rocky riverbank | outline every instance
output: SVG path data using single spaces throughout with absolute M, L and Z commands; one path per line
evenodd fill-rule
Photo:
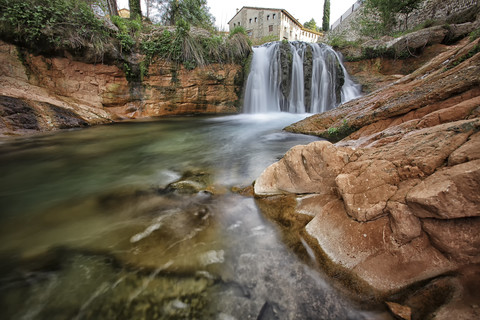
M 317 135 L 338 143 L 323 141 L 292 148 L 281 160 L 266 169 L 253 186 L 257 202 L 264 212 L 280 224 L 295 246 L 306 241 L 314 250 L 316 260 L 336 278 L 340 278 L 350 289 L 386 302 L 396 315 L 403 319 L 471 319 L 480 317 L 478 288 L 480 284 L 480 197 L 478 191 L 480 187 L 480 40 L 465 39 L 454 45 L 438 45 L 438 54 L 410 74 L 381 74 L 379 67 L 376 74 L 386 85 L 373 88 L 372 93 L 322 114 L 318 114 L 287 127 L 287 131 Z M 371 60 L 355 70 L 363 71 L 377 64 Z M 400 71 L 399 66 L 389 69 Z
M 214 64 L 189 70 L 168 61 L 157 60 L 149 66 L 148 75 L 139 83 L 128 82 L 124 71 L 117 66 L 99 63 L 95 64 L 77 61 L 72 57 L 47 57 L 28 53 L 23 49 L 0 41 L 0 135 L 13 135 L 106 123 L 120 120 L 144 118 L 159 116 L 201 113 L 238 113 L 240 96 L 243 83 L 243 70 L 240 65 L 228 64 Z

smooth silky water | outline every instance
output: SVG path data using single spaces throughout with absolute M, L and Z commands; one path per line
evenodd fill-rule
M 232 186 L 248 186 L 266 167 L 280 158 L 291 146 L 313 142 L 316 138 L 282 132 L 283 127 L 306 116 L 296 114 L 274 113 L 270 114 L 174 118 L 150 122 L 131 122 L 0 141 L 1 260 L 0 303 L 3 319 L 368 319 L 382 315 L 371 311 L 366 311 L 329 286 L 327 278 L 283 245 L 276 227 L 261 216 L 252 198 L 229 192 Z M 185 183 L 206 185 L 205 191 L 190 192 L 165 187 L 178 180 L 183 174 Z

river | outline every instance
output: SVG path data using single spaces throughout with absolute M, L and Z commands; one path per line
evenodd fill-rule
M 268 114 L 171 118 L 142 122 L 129 122 L 4 140 L 0 140 L 0 222 L 0 307 L 3 319 L 318 319 L 384 319 L 385 313 L 370 310 L 351 300 L 334 288 L 313 262 L 301 259 L 284 244 L 276 226 L 262 217 L 252 198 L 233 193 L 230 188 L 248 186 L 267 166 L 280 158 L 292 146 L 312 142 L 317 138 L 283 132 L 282 128 L 306 116 L 297 114 L 272 113 Z

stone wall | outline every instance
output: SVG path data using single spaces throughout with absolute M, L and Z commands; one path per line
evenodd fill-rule
M 455 14 L 460 13 L 476 5 L 480 5 L 480 0 L 426 0 L 421 5 L 420 9 L 412 13 L 408 20 L 409 27 L 418 25 L 428 20 L 446 20 L 450 17 Z
M 359 22 L 363 15 L 363 6 L 362 6 L 351 13 L 344 18 L 343 17 L 340 23 L 336 24 L 335 28 L 330 31 L 327 35 L 327 39 L 331 39 L 333 37 L 337 36 L 341 36 L 348 41 L 354 41 L 360 38 L 360 26 Z
M 419 9 L 411 13 L 408 18 L 408 29 L 410 29 L 429 20 L 436 20 L 442 22 L 447 22 L 455 15 L 461 14 L 470 8 L 480 5 L 480 0 L 424 0 Z M 355 41 L 362 37 L 360 33 L 360 21 L 364 15 L 363 5 L 352 12 L 352 7 L 346 12 L 350 15 L 342 15 L 345 16 L 340 23 L 335 22 L 334 28 L 327 36 L 327 38 L 331 38 L 334 36 L 341 36 L 348 41 Z M 405 26 L 404 22 L 405 18 L 403 14 L 397 15 L 398 30 L 404 30 Z

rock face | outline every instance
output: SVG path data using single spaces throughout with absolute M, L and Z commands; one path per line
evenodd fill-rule
M 453 46 L 443 48 L 439 55 L 416 71 L 375 92 L 322 114 L 318 114 L 290 126 L 286 130 L 327 137 L 332 128 L 349 127 L 353 133 L 336 144 L 320 141 L 292 148 L 281 160 L 267 168 L 255 182 L 254 191 L 261 210 L 284 225 L 285 216 L 273 211 L 288 212 L 288 220 L 298 223 L 293 231 L 313 248 L 320 263 L 334 265 L 329 267 L 334 275 L 343 270 L 382 297 L 395 297 L 392 303 L 399 303 L 412 312 L 412 318 L 432 312 L 409 302 L 404 293 L 428 280 L 469 266 L 477 269 L 480 262 L 480 195 L 480 117 L 480 53 L 475 52 L 478 41 L 473 42 L 465 41 Z M 471 293 L 467 287 L 461 286 L 455 289 L 467 296 Z
M 132 119 L 168 115 L 202 113 L 229 113 L 238 111 L 239 94 L 242 85 L 243 71 L 240 65 L 210 65 L 206 67 L 189 70 L 164 61 L 156 61 L 150 65 L 147 77 L 140 83 L 128 83 L 124 71 L 113 65 L 89 64 L 66 58 L 50 58 L 32 55 L 10 44 L 0 42 L 0 130 L 0 134 L 20 134 L 25 132 L 49 130 L 110 122 L 122 119 Z

